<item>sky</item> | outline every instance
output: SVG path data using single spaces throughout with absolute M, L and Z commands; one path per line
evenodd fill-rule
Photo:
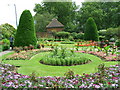
M 15 10 L 15 6 L 16 4 L 17 18 L 17 23 L 19 23 L 19 19 L 21 14 L 23 11 L 23 10 L 27 9 L 30 10 L 33 16 L 35 15 L 35 11 L 34 13 L 33 8 L 34 8 L 36 3 L 40 3 L 43 1 L 41 0 L 0 0 L 0 25 L 3 24 L 8 23 L 12 25 L 16 28 L 16 21 Z M 83 0 L 73 0 L 71 1 L 76 2 L 76 5 L 81 5 L 81 2 L 85 1 Z

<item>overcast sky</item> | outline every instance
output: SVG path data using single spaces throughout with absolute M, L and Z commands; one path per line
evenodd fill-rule
M 16 21 L 15 14 L 15 10 L 14 3 L 16 5 L 17 15 L 17 20 L 19 23 L 19 18 L 23 10 L 27 9 L 31 11 L 32 15 L 36 14 L 35 13 L 33 10 L 34 6 L 35 8 L 35 3 L 41 3 L 42 0 L 0 0 L 0 25 L 6 23 L 8 23 L 12 25 L 16 28 Z M 71 0 L 75 2 L 76 2 L 77 5 L 81 5 L 81 2 L 85 1 L 83 0 Z

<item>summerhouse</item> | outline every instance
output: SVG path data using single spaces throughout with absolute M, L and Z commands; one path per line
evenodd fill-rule
M 64 30 L 64 25 L 58 21 L 58 20 L 54 18 L 53 20 L 52 18 L 52 20 L 46 27 L 48 33 L 52 33 L 50 32 L 54 31 L 58 32 Z

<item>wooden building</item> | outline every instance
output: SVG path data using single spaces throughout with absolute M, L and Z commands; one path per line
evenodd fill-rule
M 52 19 L 52 20 L 46 27 L 48 33 L 50 33 L 54 31 L 58 32 L 64 30 L 64 25 L 61 23 L 56 19 Z

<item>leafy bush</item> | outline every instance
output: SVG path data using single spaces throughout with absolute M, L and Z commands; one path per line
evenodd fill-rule
M 55 36 L 59 38 L 69 38 L 70 34 L 71 33 L 67 32 L 61 31 L 62 32 L 57 32 Z
M 83 39 L 84 37 L 84 33 L 78 33 L 76 37 L 76 39 Z
M 12 35 L 13 38 L 16 33 L 16 29 L 11 25 L 7 23 L 4 24 L 0 25 L 0 30 L 2 31 L 1 38 L 3 39 L 7 38 L 8 40 L 11 35 Z
M 7 39 L 3 39 L 2 42 L 3 42 L 2 47 L 3 52 L 4 50 L 8 50 L 10 47 L 10 41 Z
M 89 17 L 86 23 L 86 28 L 84 32 L 85 34 L 84 33 L 84 38 L 85 40 L 89 40 L 98 41 L 99 37 L 98 38 L 98 33 L 96 24 L 93 18 L 90 17 L 90 19 Z
M 107 30 L 100 30 L 98 31 L 99 35 L 104 36 L 106 35 Z
M 71 32 L 71 36 L 75 39 L 84 39 L 84 33 L 77 33 L 73 32 L 72 34 Z
M 120 39 L 116 40 L 116 44 L 115 42 L 116 46 L 120 47 Z
M 29 10 L 24 10 L 22 14 L 21 15 L 18 28 L 17 27 L 17 32 L 15 38 L 15 43 L 14 41 L 15 46 L 18 46 L 16 47 L 21 46 L 25 46 L 34 45 L 35 46 L 37 41 L 36 38 L 35 30 L 34 25 L 34 21 L 32 16 Z

